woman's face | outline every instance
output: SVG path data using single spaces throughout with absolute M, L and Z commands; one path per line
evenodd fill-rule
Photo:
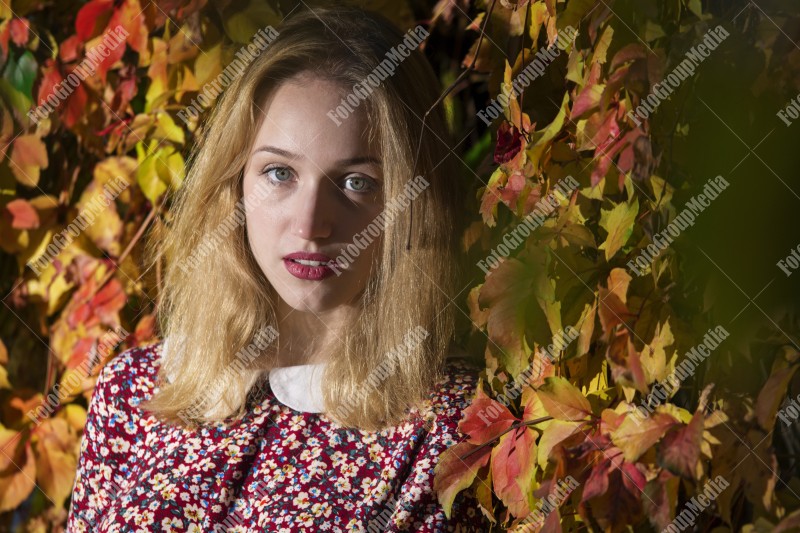
M 354 302 L 367 284 L 374 255 L 380 248 L 381 236 L 374 238 L 365 251 L 351 245 L 360 254 L 346 267 L 328 268 L 324 263 L 336 260 L 347 246 L 383 209 L 383 175 L 377 147 L 369 144 L 366 137 L 367 121 L 362 105 L 338 126 L 328 115 L 347 93 L 345 88 L 332 82 L 305 75 L 288 80 L 277 87 L 261 106 L 264 117 L 251 150 L 244 172 L 243 188 L 248 239 L 256 260 L 279 296 L 293 309 L 320 313 Z

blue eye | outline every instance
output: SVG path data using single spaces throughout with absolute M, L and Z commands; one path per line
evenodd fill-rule
M 288 181 L 291 177 L 291 172 L 288 167 L 276 166 L 272 166 L 264 169 L 261 173 L 263 175 L 269 175 L 272 171 L 277 171 L 272 174 L 273 177 L 271 181 L 274 183 L 280 183 Z
M 356 176 L 347 178 L 346 181 L 351 183 L 351 190 L 355 192 L 366 192 L 372 189 L 374 185 L 369 178 Z

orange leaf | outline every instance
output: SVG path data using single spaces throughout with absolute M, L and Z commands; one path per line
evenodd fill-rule
M 36 431 L 37 440 L 35 449 L 36 453 L 37 477 L 42 489 L 54 503 L 58 507 L 62 507 L 64 502 L 71 491 L 77 465 L 77 457 L 74 452 L 76 436 L 71 433 L 67 422 L 61 418 L 51 418 L 44 422 Z
M 0 512 L 5 512 L 16 508 L 25 500 L 34 489 L 36 473 L 36 466 L 28 443 L 23 444 L 17 442 L 2 451 L 4 468 L 0 472 Z M 15 431 L 0 429 L 0 440 L 4 447 L 19 434 Z
M 513 431 L 502 436 L 499 443 L 492 451 L 492 459 L 491 464 L 493 485 L 495 493 L 508 508 L 511 513 L 516 516 L 525 516 L 530 513 L 527 496 L 529 487 L 533 480 L 536 467 L 536 432 L 528 427 L 520 427 Z
M 8 203 L 5 208 L 11 217 L 11 226 L 15 229 L 34 229 L 39 227 L 40 223 L 37 211 L 31 205 L 27 200 L 21 199 L 15 199 Z
M 11 157 L 11 169 L 18 182 L 29 187 L 33 187 L 38 184 L 40 173 L 40 169 L 48 167 L 48 158 L 45 146 L 41 139 L 37 135 L 30 134 L 19 136 L 14 142 Z

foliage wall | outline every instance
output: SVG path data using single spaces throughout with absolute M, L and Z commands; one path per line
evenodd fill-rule
M 460 425 L 468 439 L 445 454 L 436 469 L 436 489 L 446 510 L 459 490 L 471 490 L 499 531 L 660 531 L 702 494 L 709 481 L 723 479 L 725 488 L 691 517 L 693 531 L 790 531 L 798 524 L 797 425 L 787 408 L 798 392 L 798 275 L 777 265 L 799 245 L 796 129 L 787 108 L 800 92 L 799 13 L 785 2 L 521 0 L 443 0 L 439 2 L 365 2 L 407 29 L 421 22 L 432 31 L 424 49 L 446 89 L 443 99 L 463 165 L 463 186 L 473 192 L 473 223 L 461 238 L 474 280 L 462 291 L 464 341 L 485 359 L 484 385 Z M 0 3 L 0 191 L 0 264 L 4 305 L 0 307 L 0 529 L 56 532 L 64 526 L 87 403 L 100 367 L 118 352 L 157 340 L 153 315 L 158 303 L 160 272 L 141 269 L 142 239 L 168 227 L 170 199 L 184 177 L 184 160 L 202 122 L 180 120 L 178 114 L 260 28 L 276 24 L 301 3 L 112 0 L 70 1 L 10 0 Z M 123 39 L 76 88 L 67 82 L 108 30 L 121 26 Z M 693 70 L 664 92 L 664 80 L 688 59 Z M 51 114 L 28 115 L 55 93 L 60 101 Z M 502 90 L 527 71 L 524 92 Z M 568 479 L 569 485 L 555 504 L 549 496 Z M 73 235 L 68 228 L 78 220 L 84 227 Z

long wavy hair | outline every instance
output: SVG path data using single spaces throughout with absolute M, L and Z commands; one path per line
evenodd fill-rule
M 253 352 L 254 341 L 271 327 L 279 331 L 275 310 L 276 294 L 256 262 L 248 243 L 245 224 L 229 225 L 230 234 L 206 249 L 199 267 L 187 275 L 180 263 L 194 260 L 203 241 L 229 219 L 242 197 L 243 170 L 264 114 L 258 106 L 283 82 L 303 72 L 337 82 L 348 90 L 364 82 L 391 49 L 402 42 L 405 34 L 382 16 L 353 7 L 337 6 L 300 11 L 278 26 L 278 35 L 225 90 L 206 120 L 187 160 L 187 178 L 174 196 L 171 221 L 163 234 L 148 241 L 146 253 L 150 268 L 162 262 L 164 270 L 157 316 L 168 349 L 162 350 L 157 391 L 141 406 L 167 421 L 189 426 L 241 418 L 247 409 L 249 395 L 263 383 L 264 373 L 274 366 L 281 341 L 255 343 L 258 354 L 243 366 L 241 354 Z M 422 50 L 415 47 L 363 102 L 370 126 L 370 137 L 378 140 L 384 175 L 384 202 L 400 195 L 407 182 L 420 174 L 430 185 L 388 226 L 360 302 L 360 317 L 339 333 L 340 341 L 329 356 L 323 381 L 324 415 L 344 426 L 374 431 L 404 421 L 407 408 L 420 407 L 441 375 L 455 332 L 455 287 L 464 274 L 456 259 L 464 214 L 459 169 L 451 155 L 452 143 L 440 105 L 422 120 L 442 89 Z M 421 328 L 425 331 L 409 344 L 409 335 Z M 411 250 L 405 249 L 409 231 Z M 386 367 L 389 356 L 397 363 Z

